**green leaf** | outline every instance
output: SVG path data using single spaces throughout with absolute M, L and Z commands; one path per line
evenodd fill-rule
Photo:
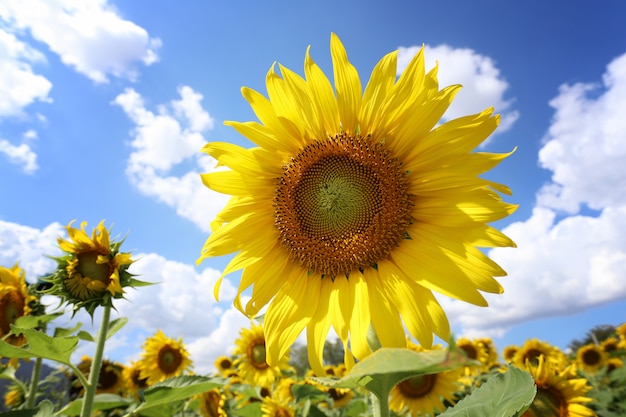
M 54 313 L 50 314 L 38 316 L 28 315 L 17 318 L 14 325 L 21 328 L 33 328 L 41 326 L 41 324 L 48 323 L 63 314 L 61 313 Z
M 2 415 L 8 417 L 51 417 L 55 415 L 54 410 L 54 405 L 48 400 L 43 400 L 38 406 L 37 408 L 33 409 L 15 410 L 13 411 L 3 412 Z
M 98 394 L 94 396 L 94 400 L 92 410 L 107 410 L 122 407 L 126 407 L 132 403 L 132 400 L 127 399 L 117 395 L 105 393 L 106 394 Z M 81 398 L 71 402 L 57 413 L 71 416 L 80 415 L 82 410 L 83 399 Z
M 115 319 L 110 322 L 109 325 L 107 332 L 106 339 L 107 340 L 114 335 L 128 323 L 128 318 L 126 317 L 121 317 L 116 319 Z
M 331 378 L 310 378 L 329 387 L 338 388 L 357 388 L 362 387 L 375 394 L 378 398 L 386 400 L 392 388 L 401 381 L 411 377 L 442 372 L 472 364 L 460 350 L 454 348 L 454 343 L 450 349 L 445 349 L 420 352 L 399 348 L 382 348 L 376 351 L 371 355 L 355 365 L 351 371 L 341 379 Z
M 136 278 L 130 278 L 129 280 L 129 284 L 128 286 L 134 287 L 138 287 L 154 285 L 157 283 L 143 281 L 135 279 Z
M 145 390 L 144 395 L 145 402 L 138 406 L 135 412 L 169 403 L 186 399 L 194 395 L 200 394 L 210 390 L 216 387 L 224 385 L 226 381 L 224 378 L 212 378 L 193 375 L 195 376 L 181 376 L 170 378 L 155 384 Z
M 328 394 L 323 392 L 314 386 L 309 384 L 293 384 L 291 388 L 296 403 L 298 403 L 304 399 L 310 399 L 313 401 L 316 399 L 328 398 Z
M 484 416 L 503 417 L 518 416 L 530 406 L 536 394 L 536 388 L 532 376 L 527 372 L 513 366 L 509 366 L 506 372 L 495 374 L 471 394 L 460 401 L 453 407 L 440 414 L 440 417 L 480 417 Z
M 81 328 L 83 324 L 79 322 L 72 328 L 64 328 L 58 327 L 54 329 L 54 337 L 64 337 L 72 335 L 79 329 Z
M 235 409 L 237 410 L 232 410 L 230 415 L 234 417 L 257 417 L 261 415 L 261 402 L 255 402 L 244 405 L 246 406 Z
M 86 331 L 82 330 L 77 333 L 77 337 L 78 337 L 82 340 L 90 342 L 95 342 L 95 339 L 92 334 Z
M 11 358 L 35 358 L 39 357 L 56 361 L 65 364 L 70 364 L 70 357 L 78 345 L 79 338 L 75 336 L 69 337 L 52 337 L 40 331 L 24 328 L 19 328 L 11 325 L 11 333 L 16 335 L 23 334 L 27 340 L 27 344 L 22 347 L 17 347 L 7 343 L 0 343 L 0 356 Z

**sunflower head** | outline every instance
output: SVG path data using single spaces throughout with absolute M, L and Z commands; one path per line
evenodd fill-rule
M 263 397 L 261 405 L 261 417 L 294 417 L 296 414 L 296 410 L 288 403 L 284 401 L 270 397 Z
M 130 253 L 119 252 L 123 241 L 111 241 L 109 231 L 104 226 L 103 220 L 94 228 L 90 237 L 86 231 L 86 222 L 81 223 L 80 229 L 72 227 L 73 220 L 66 227 L 68 239 L 58 237 L 58 245 L 65 255 L 54 258 L 57 262 L 57 267 L 54 273 L 43 280 L 52 285 L 44 293 L 59 296 L 62 303 L 73 304 L 74 313 L 82 307 L 92 316 L 97 306 L 110 305 L 113 299 L 124 297 L 124 287 L 145 284 L 137 280 L 128 272 L 128 268 L 133 261 Z
M 241 90 L 260 122 L 225 122 L 258 146 L 248 149 L 227 143 L 208 143 L 202 150 L 228 169 L 202 174 L 202 181 L 209 189 L 233 196 L 212 223 L 212 231 L 198 260 L 235 253 L 223 274 L 243 270 L 234 305 L 251 318 L 269 303 L 264 321 L 267 364 L 276 365 L 306 327 L 310 364 L 317 374 L 323 375 L 323 346 L 332 325 L 341 338 L 346 354 L 344 362 L 348 368 L 371 353 L 367 340 L 368 330 L 373 327 L 383 347 L 406 347 L 405 328 L 423 345 L 430 348 L 436 335 L 448 341 L 450 323 L 432 291 L 485 307 L 486 301 L 481 292 L 499 293 L 504 290 L 494 278 L 507 274 L 480 249 L 515 245 L 508 237 L 488 225 L 514 212 L 517 206 L 503 202 L 500 193 L 511 194 L 507 186 L 479 177 L 509 155 L 473 151 L 498 127 L 499 119 L 491 107 L 480 113 L 438 124 L 461 86 L 439 87 L 436 68 L 426 72 L 422 49 L 397 78 L 397 51 L 387 54 L 377 63 L 365 88 L 340 39 L 332 33 L 330 45 L 335 86 L 306 52 L 303 77 L 280 65 L 271 67 L 266 76 L 267 96 L 245 87 Z M 252 286 L 251 299 L 243 306 L 240 295 Z
M 5 393 L 4 398 L 4 404 L 7 409 L 11 410 L 18 409 L 25 401 L 25 393 L 20 385 L 15 384 L 8 387 Z
M 608 358 L 608 354 L 604 351 L 603 347 L 592 343 L 579 347 L 576 354 L 576 362 L 579 368 L 585 372 L 594 373 L 607 364 Z
M 571 378 L 565 371 L 560 371 L 541 354 L 534 363 L 529 359 L 522 368 L 529 372 L 533 378 L 537 389 L 536 395 L 532 403 L 522 416 L 527 417 L 592 417 L 597 415 L 585 405 L 593 400 L 585 395 L 591 388 L 586 379 L 582 378 Z
M 234 369 L 234 365 L 233 360 L 229 356 L 221 355 L 216 359 L 214 363 L 215 367 L 221 375 L 227 377 Z
M 512 362 L 514 356 L 517 352 L 519 350 L 519 346 L 515 345 L 509 345 L 504 348 L 502 354 L 503 358 L 506 363 L 508 363 Z
M 565 355 L 558 347 L 554 346 L 547 342 L 535 338 L 526 340 L 513 356 L 512 360 L 515 365 L 522 368 L 525 366 L 527 361 L 534 365 L 539 364 L 539 358 L 543 356 L 544 360 L 555 366 L 558 370 L 564 368 L 567 362 L 567 359 Z
M 25 279 L 25 271 L 16 264 L 10 268 L 0 266 L 0 339 L 5 337 L 11 332 L 11 326 L 18 318 L 33 313 L 33 309 L 37 301 L 37 297 L 31 293 Z M 22 345 L 25 341 L 22 336 L 9 335 L 5 341 L 15 345 Z
M 192 362 L 188 353 L 181 339 L 176 340 L 168 337 L 159 329 L 156 334 L 146 339 L 143 345 L 143 350 L 141 359 L 137 365 L 140 369 L 140 373 L 139 377 L 146 380 L 148 385 L 152 385 L 167 378 L 177 376 L 190 371 L 192 367 Z
M 147 380 L 146 378 L 141 378 L 140 374 L 141 370 L 137 362 L 133 362 L 128 365 L 124 367 L 122 375 L 126 385 L 127 389 L 127 394 L 132 397 L 138 399 L 139 397 L 139 393 L 144 390 L 148 387 Z
M 270 366 L 267 362 L 266 341 L 263 328 L 261 325 L 252 324 L 250 329 L 241 329 L 240 336 L 235 342 L 236 346 L 234 352 L 235 357 L 234 366 L 243 381 L 256 386 L 269 388 L 280 375 L 283 371 L 289 368 L 288 362 L 288 358 L 284 357 L 279 363 L 274 366 Z
M 202 416 L 207 417 L 227 417 L 225 406 L 226 402 L 226 397 L 218 387 L 201 394 L 197 397 L 200 402 L 200 411 Z

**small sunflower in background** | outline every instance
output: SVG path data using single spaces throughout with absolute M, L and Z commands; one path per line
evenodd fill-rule
M 585 405 L 593 400 L 585 395 L 592 389 L 586 378 L 572 378 L 563 371 L 556 370 L 555 365 L 546 360 L 546 356 L 540 355 L 534 364 L 529 360 L 520 368 L 529 372 L 533 378 L 537 389 L 536 395 L 531 405 L 521 417 L 543 417 L 547 416 L 564 417 L 595 417 L 596 413 Z
M 290 405 L 286 402 L 270 397 L 264 397 L 262 401 L 261 408 L 261 417 L 295 417 L 296 413 L 295 408 Z
M 481 373 L 482 369 L 489 359 L 489 354 L 486 348 L 483 344 L 471 339 L 465 337 L 461 337 L 456 342 L 457 347 L 464 352 L 469 359 L 479 362 L 481 364 L 471 365 L 463 367 L 465 376 L 469 377 Z M 466 380 L 466 383 L 471 383 L 471 378 Z
M 510 345 L 508 346 L 507 346 L 503 349 L 502 354 L 503 358 L 506 363 L 511 363 L 513 360 L 514 356 L 517 352 L 519 350 L 519 346 L 515 345 Z
M 619 348 L 619 339 L 615 337 L 608 337 L 607 339 L 603 340 L 600 344 L 600 345 L 605 352 L 609 354 L 618 350 Z
M 104 359 L 102 363 L 97 385 L 96 394 L 102 394 L 107 393 L 120 395 L 126 391 L 126 383 L 123 375 L 125 367 L 122 364 Z M 69 398 L 74 399 L 84 395 L 84 388 L 76 376 L 72 374 L 69 379 L 70 386 L 69 393 Z M 92 363 L 92 358 L 86 355 L 81 358 L 81 362 L 76 367 L 89 379 Z
M 524 344 L 520 347 L 513 357 L 513 363 L 522 369 L 528 360 L 535 365 L 538 363 L 540 357 L 543 356 L 546 361 L 549 362 L 557 368 L 560 369 L 564 368 L 568 362 L 566 355 L 557 347 L 547 342 L 542 341 L 536 338 L 526 340 Z
M 486 337 L 484 338 L 478 338 L 475 342 L 479 344 L 482 344 L 484 348 L 487 353 L 487 357 L 484 363 L 486 370 L 493 366 L 497 365 L 499 363 L 498 356 L 498 352 L 496 346 L 491 338 Z
M 202 174 L 202 182 L 212 190 L 233 196 L 211 224 L 212 230 L 198 260 L 235 253 L 223 275 L 243 270 L 234 305 L 252 319 L 267 305 L 264 323 L 267 341 L 267 363 L 276 366 L 305 328 L 311 368 L 323 376 L 323 347 L 332 325 L 344 345 L 346 367 L 371 354 L 366 335 L 372 325 L 383 347 L 406 347 L 405 328 L 423 346 L 430 347 L 436 335 L 448 341 L 450 332 L 448 320 L 433 292 L 481 306 L 488 305 L 481 292 L 500 293 L 504 290 L 494 277 L 507 275 L 481 248 L 515 246 L 514 242 L 489 224 L 512 214 L 518 206 L 504 202 L 500 194 L 511 194 L 509 187 L 480 177 L 510 155 L 474 151 L 498 126 L 500 119 L 491 108 L 437 125 L 461 86 L 438 87 L 437 67 L 426 72 L 423 47 L 397 78 L 397 50 L 381 58 L 364 89 L 357 71 L 337 35 L 331 34 L 330 46 L 335 87 L 306 50 L 303 77 L 280 65 L 271 67 L 266 77 L 267 96 L 246 87 L 241 90 L 260 122 L 225 122 L 258 146 L 247 149 L 229 143 L 209 142 L 202 150 L 229 169 Z M 252 286 L 251 299 L 243 306 L 240 295 Z M 220 279 L 213 290 L 219 292 Z
M 235 358 L 234 365 L 240 377 L 245 382 L 255 386 L 269 388 L 277 378 L 279 378 L 283 371 L 289 369 L 288 358 L 284 357 L 272 367 L 267 363 L 266 341 L 262 325 L 252 324 L 250 329 L 241 329 L 240 336 L 235 342 L 236 347 L 234 351 Z
M 576 354 L 576 363 L 579 369 L 588 373 L 596 373 L 601 368 L 606 365 L 609 357 L 602 347 L 592 343 L 579 347 Z
M 57 239 L 60 249 L 66 254 L 54 258 L 58 264 L 55 272 L 43 280 L 53 285 L 42 293 L 59 296 L 62 303 L 72 304 L 74 313 L 83 307 L 91 316 L 98 306 L 111 305 L 111 299 L 124 298 L 124 287 L 146 284 L 137 280 L 128 272 L 128 268 L 133 261 L 130 253 L 119 252 L 123 241 L 111 241 L 109 231 L 104 227 L 104 219 L 94 228 L 90 237 L 85 229 L 88 223 L 82 222 L 79 229 L 72 227 L 73 221 L 66 226 L 68 236 L 67 240 L 61 237 Z
M 13 267 L 7 268 L 0 265 L 0 338 L 11 344 L 18 346 L 23 345 L 26 341 L 24 337 L 12 335 L 8 336 L 11 330 L 11 326 L 19 318 L 31 314 L 33 304 L 37 302 L 37 297 L 30 292 L 25 279 L 25 271 L 16 263 Z M 10 362 L 17 365 L 17 360 Z
M 6 391 L 4 397 L 4 403 L 5 407 L 9 410 L 15 410 L 19 408 L 25 401 L 25 394 L 23 390 L 20 386 L 16 384 L 12 384 L 6 388 Z
M 221 376 L 228 377 L 234 370 L 234 365 L 233 361 L 229 356 L 221 355 L 215 360 L 214 365 L 217 370 Z
M 152 385 L 171 377 L 178 376 L 191 370 L 192 366 L 192 362 L 181 338 L 177 340 L 167 337 L 162 330 L 158 330 L 153 336 L 149 337 L 144 341 L 141 359 L 138 361 L 137 366 L 140 370 L 140 378 L 146 380 L 147 385 Z
M 138 362 L 135 361 L 124 367 L 123 373 L 123 377 L 126 383 L 127 391 L 128 396 L 139 400 L 139 393 L 147 388 L 148 388 L 147 379 L 145 378 L 141 378 L 141 369 Z
M 456 402 L 456 394 L 462 387 L 462 380 L 464 373 L 464 368 L 459 368 L 449 371 L 412 377 L 405 380 L 396 385 L 392 390 L 390 394 L 389 405 L 390 409 L 397 413 L 408 413 L 412 416 L 431 415 L 435 415 L 442 412 L 447 408 Z M 422 347 L 409 342 L 408 347 L 415 352 L 427 351 Z M 441 345 L 435 345 L 432 349 L 437 350 L 442 349 Z
M 195 397 L 200 401 L 200 412 L 202 416 L 207 417 L 227 417 L 225 406 L 226 402 L 226 397 L 219 388 L 215 388 Z

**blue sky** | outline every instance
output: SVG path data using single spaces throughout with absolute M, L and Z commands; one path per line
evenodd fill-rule
M 18 260 L 31 281 L 54 266 L 44 255 L 56 255 L 56 238 L 70 220 L 88 221 L 91 228 L 103 219 L 114 226 L 114 234 L 128 235 L 124 246 L 140 259 L 132 268 L 146 280 L 162 284 L 129 292 L 127 301 L 117 303 L 119 313 L 132 318 L 128 327 L 111 341 L 108 356 L 124 362 L 137 357 L 143 339 L 160 328 L 188 344 L 198 371 L 209 371 L 216 356 L 228 350 L 247 319 L 231 307 L 237 277 L 224 283 L 219 304 L 212 299 L 212 287 L 228 259 L 215 259 L 194 267 L 212 219 L 226 199 L 201 186 L 199 173 L 213 170 L 213 161 L 198 151 L 206 141 L 227 141 L 248 146 L 248 142 L 222 123 L 226 120 L 256 120 L 239 91 L 244 84 L 265 94 L 265 74 L 274 60 L 301 74 L 305 50 L 310 44 L 312 57 L 331 76 L 329 33 L 337 32 L 364 81 L 382 55 L 399 48 L 399 71 L 419 46 L 424 45 L 428 67 L 439 61 L 440 86 L 461 83 L 464 87 L 444 118 L 477 112 L 493 104 L 504 122 L 481 150 L 496 152 L 518 150 L 487 176 L 510 186 L 515 194 L 507 200 L 520 205 L 518 212 L 498 224 L 519 244 L 517 249 L 495 249 L 491 254 L 510 274 L 501 280 L 506 293 L 490 297 L 488 310 L 439 297 L 458 335 L 493 337 L 499 348 L 537 337 L 562 347 L 595 325 L 626 322 L 626 198 L 626 118 L 622 117 L 626 102 L 626 3 L 607 0 L 599 7 L 590 1 L 462 2 L 395 1 L 391 2 L 175 2 L 156 0 L 149 3 L 96 0 L 6 0 L 0 8 L 0 265 L 9 266 Z M 92 346 L 84 345 L 78 354 L 90 354 Z

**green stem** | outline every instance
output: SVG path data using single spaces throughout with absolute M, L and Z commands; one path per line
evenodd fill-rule
M 112 308 L 110 302 L 104 306 L 101 326 L 98 337 L 96 340 L 96 349 L 92 361 L 89 377 L 89 381 L 85 389 L 81 413 L 81 417 L 90 417 L 93 405 L 94 398 L 97 388 L 102 362 L 103 354 L 109 326 L 111 311 Z
M 34 365 L 32 372 L 29 391 L 27 397 L 26 408 L 29 409 L 34 408 L 35 404 L 35 400 L 41 372 L 42 364 L 42 358 L 37 358 Z
M 380 398 L 373 393 L 370 393 L 371 402 L 372 406 L 373 417 L 389 417 L 390 413 L 389 412 L 389 407 L 388 398 Z

